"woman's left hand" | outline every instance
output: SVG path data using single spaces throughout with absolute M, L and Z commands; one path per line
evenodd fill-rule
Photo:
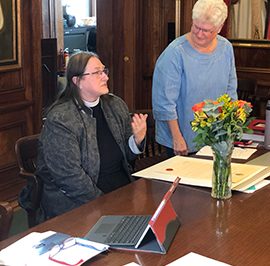
M 135 140 L 136 144 L 139 145 L 140 145 L 144 138 L 145 138 L 146 134 L 147 126 L 146 122 L 148 114 L 143 114 L 139 113 L 141 114 L 134 114 L 132 118 L 131 127 L 132 125 L 132 130 Z

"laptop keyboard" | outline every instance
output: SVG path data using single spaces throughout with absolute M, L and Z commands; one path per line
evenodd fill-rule
M 139 216 L 135 215 L 137 216 L 127 216 L 123 217 L 121 221 L 115 228 L 112 233 L 108 236 L 106 240 L 106 244 L 111 245 L 136 245 L 145 229 L 151 217 L 152 216 Z

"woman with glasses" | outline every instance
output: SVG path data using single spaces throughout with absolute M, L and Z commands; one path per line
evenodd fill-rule
M 159 57 L 156 63 L 153 77 L 152 100 L 154 117 L 156 121 L 156 138 L 157 142 L 165 146 L 169 156 L 178 155 L 187 155 L 196 151 L 196 147 L 193 141 L 195 134 L 191 129 L 190 122 L 193 118 L 193 113 L 191 108 L 194 104 L 202 101 L 206 99 L 215 99 L 225 93 L 228 93 L 233 99 L 237 98 L 236 87 L 237 89 L 237 82 L 233 49 L 231 43 L 226 39 L 218 34 L 221 30 L 224 23 L 227 17 L 227 6 L 223 0 L 198 0 L 195 4 L 192 11 L 192 24 L 190 32 L 175 39 L 163 52 Z
M 66 73 L 67 85 L 57 101 L 51 106 L 47 113 L 45 122 L 41 133 L 39 147 L 39 154 L 37 162 L 37 174 L 43 182 L 43 188 L 41 202 L 41 209 L 44 215 L 39 220 L 51 218 L 81 205 L 103 194 L 109 192 L 127 184 L 132 181 L 131 174 L 132 169 L 130 164 L 144 148 L 144 141 L 146 133 L 146 123 L 147 115 L 135 114 L 131 119 L 127 106 L 121 98 L 109 93 L 108 84 L 108 71 L 96 54 L 88 52 L 81 52 L 72 56 L 69 60 Z

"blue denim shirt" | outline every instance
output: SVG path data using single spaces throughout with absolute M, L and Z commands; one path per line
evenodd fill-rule
M 237 99 L 237 81 L 233 49 L 231 43 L 221 36 L 217 35 L 218 43 L 216 49 L 211 53 L 201 53 L 195 50 L 190 44 L 184 35 L 174 40 L 163 52 L 159 57 L 156 63 L 153 78 L 152 98 L 153 110 L 153 114 L 156 121 L 156 138 L 157 142 L 169 148 L 173 148 L 172 137 L 168 126 L 167 121 L 178 119 L 180 130 L 187 144 L 189 152 L 197 151 L 193 140 L 196 133 L 192 131 L 190 123 L 193 119 L 193 113 L 191 109 L 193 105 L 206 99 L 215 99 L 227 92 L 233 99 Z

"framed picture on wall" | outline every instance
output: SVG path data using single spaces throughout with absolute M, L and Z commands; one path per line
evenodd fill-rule
M 20 67 L 21 61 L 21 50 L 20 27 L 20 0 L 0 0 L 0 70 L 6 70 Z

